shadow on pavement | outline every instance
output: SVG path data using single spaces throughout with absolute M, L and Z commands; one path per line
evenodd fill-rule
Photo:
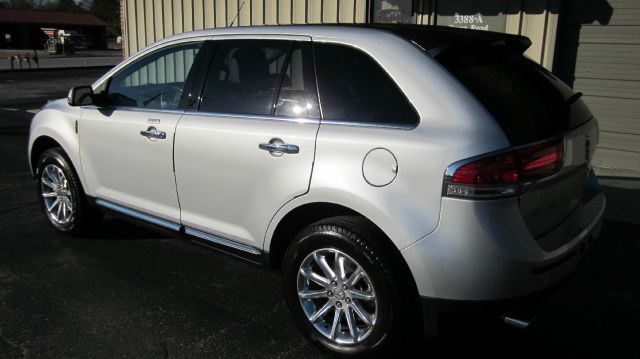
M 605 219 L 614 221 L 638 224 L 640 225 L 640 178 L 620 177 L 600 177 L 599 180 L 607 198 L 607 207 L 605 213 Z

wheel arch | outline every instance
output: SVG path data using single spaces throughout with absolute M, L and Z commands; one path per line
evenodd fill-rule
M 42 154 L 47 150 L 51 148 L 59 147 L 63 147 L 60 143 L 51 137 L 46 135 L 41 135 L 34 140 L 32 145 L 30 149 L 29 161 L 31 170 L 31 174 L 35 176 L 36 172 L 37 161 Z
M 425 317 L 425 308 L 421 307 L 419 299 L 420 298 L 415 278 L 399 249 L 380 227 L 364 215 L 355 210 L 339 204 L 328 202 L 310 202 L 298 206 L 290 210 L 287 214 L 283 216 L 274 229 L 268 248 L 269 252 L 264 254 L 268 266 L 272 269 L 280 269 L 287 249 L 297 233 L 307 226 L 316 222 L 333 217 L 344 216 L 356 216 L 365 220 L 378 234 L 378 238 L 382 238 L 381 248 L 385 253 L 390 254 L 391 266 L 396 271 L 395 278 L 399 280 L 405 294 L 414 300 L 412 308 L 418 311 L 415 318 L 416 322 L 411 324 L 420 326 L 421 323 L 427 323 Z M 426 333 L 430 331 L 427 325 L 423 328 L 415 328 Z
M 312 202 L 299 205 L 288 211 L 280 220 L 275 227 L 271 240 L 268 244 L 268 252 L 266 255 L 269 266 L 273 269 L 279 269 L 287 249 L 297 233 L 307 226 L 318 221 L 333 217 L 349 215 L 361 217 L 366 221 L 377 231 L 379 236 L 382 240 L 382 246 L 384 250 L 392 253 L 395 260 L 399 266 L 403 276 L 411 278 L 411 286 L 417 295 L 417 288 L 415 280 L 406 262 L 399 249 L 382 229 L 366 216 L 353 209 L 340 204 L 329 202 Z

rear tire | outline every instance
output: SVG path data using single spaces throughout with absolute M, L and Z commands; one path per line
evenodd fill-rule
M 380 231 L 364 218 L 356 216 L 340 216 L 317 222 L 303 229 L 295 238 L 285 254 L 282 270 L 285 300 L 295 322 L 309 340 L 326 351 L 343 356 L 379 356 L 389 355 L 396 349 L 408 349 L 422 334 L 418 318 L 422 318 L 420 308 L 415 305 L 417 301 L 405 284 L 405 279 L 393 253 L 383 247 Z M 361 277 L 353 282 L 354 275 Z
M 39 196 L 43 211 L 48 221 L 56 230 L 73 235 L 86 234 L 92 230 L 102 217 L 102 213 L 96 208 L 89 205 L 76 172 L 61 147 L 56 147 L 44 151 L 36 163 L 37 192 Z

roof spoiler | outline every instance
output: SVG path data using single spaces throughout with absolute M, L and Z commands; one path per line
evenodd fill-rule
M 464 39 L 467 41 L 458 41 L 444 44 L 444 45 L 431 48 L 426 50 L 432 57 L 436 57 L 449 50 L 459 48 L 462 46 L 493 46 L 510 48 L 520 53 L 524 53 L 532 44 L 531 40 L 527 37 L 523 36 L 506 34 L 500 34 L 500 36 L 495 36 L 479 37 Z

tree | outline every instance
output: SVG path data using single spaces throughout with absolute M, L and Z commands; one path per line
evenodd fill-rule
M 109 37 L 120 35 L 121 30 L 120 27 L 120 0 L 90 0 L 89 12 L 96 16 L 102 20 L 108 23 L 107 28 L 107 33 Z

